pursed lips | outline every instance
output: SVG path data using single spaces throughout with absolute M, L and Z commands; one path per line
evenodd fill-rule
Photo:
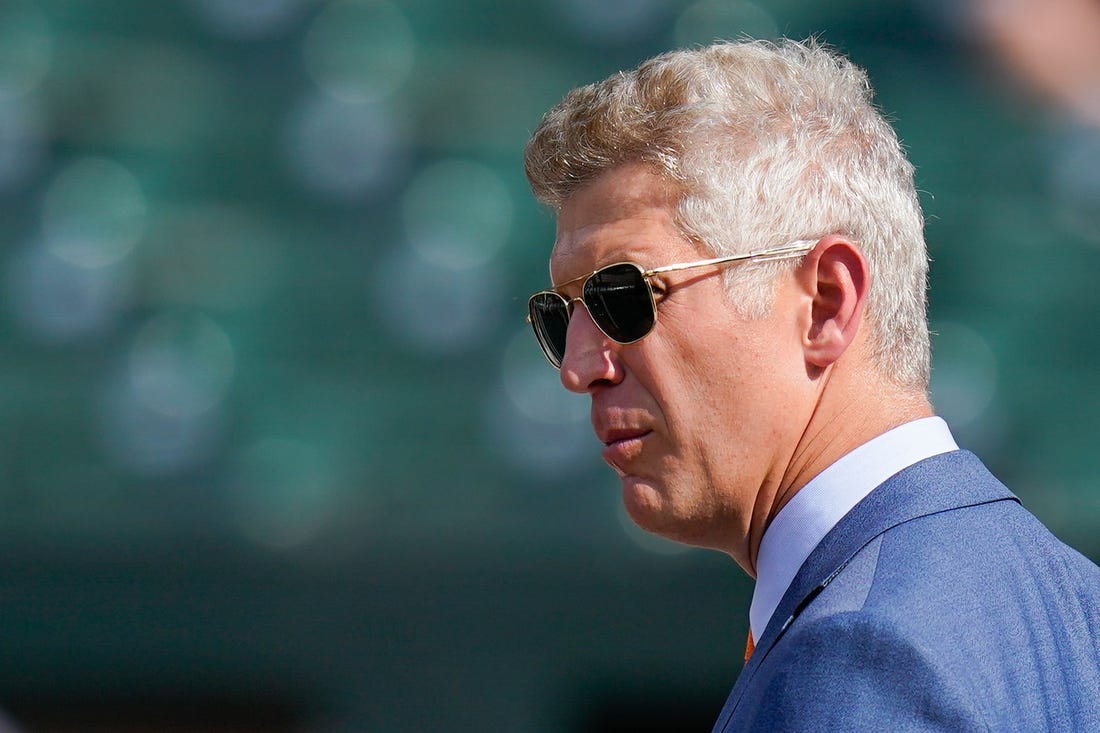
M 610 446 L 616 443 L 642 437 L 652 431 L 647 429 L 635 428 L 627 428 L 623 429 L 611 429 L 603 431 L 598 431 L 598 435 L 605 446 Z
M 618 428 L 620 429 L 597 430 L 597 435 L 605 446 L 602 452 L 602 459 L 621 475 L 625 475 L 625 465 L 640 452 L 642 440 L 652 431 L 647 429 L 635 428 Z

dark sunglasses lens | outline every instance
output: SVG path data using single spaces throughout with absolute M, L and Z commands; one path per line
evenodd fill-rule
M 621 343 L 629 343 L 642 338 L 652 329 L 655 319 L 653 299 L 647 283 L 638 267 L 630 264 L 619 264 L 599 271 L 588 279 L 584 287 L 583 299 L 593 319 L 609 337 Z
M 552 293 L 538 293 L 529 300 L 529 315 L 536 337 L 548 359 L 555 365 L 559 367 L 564 356 L 569 319 L 568 306 L 560 296 Z

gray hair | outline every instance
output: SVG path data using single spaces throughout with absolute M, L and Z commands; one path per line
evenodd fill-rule
M 572 90 L 543 119 L 525 149 L 526 173 L 536 198 L 555 209 L 606 170 L 627 163 L 646 163 L 681 189 L 676 222 L 685 235 L 718 257 L 782 245 L 786 242 L 840 234 L 856 242 L 868 261 L 871 275 L 866 314 L 873 360 L 884 374 L 901 386 L 927 390 L 931 362 L 926 315 L 927 257 L 923 235 L 923 219 L 913 180 L 914 171 L 894 132 L 875 107 L 866 74 L 845 58 L 815 42 L 784 42 L 740 41 L 663 54 L 600 82 Z M 777 274 L 795 266 L 789 260 L 725 270 L 737 308 L 745 317 L 759 317 L 770 311 Z

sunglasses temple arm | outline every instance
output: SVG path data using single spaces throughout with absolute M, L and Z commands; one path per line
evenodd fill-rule
M 755 251 L 743 254 L 709 259 L 700 261 L 656 268 L 643 272 L 644 276 L 677 271 L 713 265 L 723 264 L 746 260 L 766 261 L 789 258 L 802 255 L 810 251 L 816 244 L 816 240 L 800 240 L 776 249 Z

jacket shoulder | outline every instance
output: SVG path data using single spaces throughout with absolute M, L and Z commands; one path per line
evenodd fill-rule
M 970 703 L 963 687 L 938 664 L 934 654 L 892 619 L 864 611 L 849 611 L 806 619 L 791 628 L 782 643 L 773 648 L 756 670 L 755 677 L 737 717 L 749 725 L 741 729 L 735 724 L 725 730 L 784 731 L 839 730 L 864 731 L 987 731 L 979 710 Z

